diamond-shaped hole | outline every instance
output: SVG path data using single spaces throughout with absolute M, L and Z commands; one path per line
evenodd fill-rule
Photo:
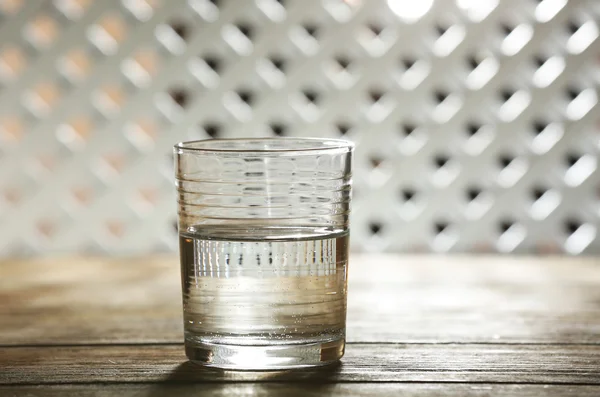
M 465 193 L 469 202 L 471 202 L 475 200 L 482 195 L 482 189 L 478 187 L 474 186 L 470 186 L 472 187 L 468 187 Z
M 582 90 L 575 86 L 568 86 L 565 91 L 565 94 L 570 101 L 572 101 L 579 96 L 582 91 Z
M 202 125 L 202 129 L 206 132 L 206 134 L 212 138 L 218 138 L 220 137 L 222 128 L 220 124 L 213 122 L 207 122 Z
M 351 61 L 350 58 L 344 55 L 339 55 L 334 57 L 334 59 L 336 63 L 340 70 L 348 70 L 349 66 L 351 65 Z
M 174 102 L 182 108 L 186 108 L 189 104 L 189 102 L 190 96 L 188 91 L 182 88 L 173 88 L 168 91 L 169 95 L 173 101 Z
M 514 161 L 515 157 L 509 154 L 503 154 L 498 157 L 498 162 L 500 166 L 502 169 L 506 168 Z
M 222 70 L 223 62 L 219 57 L 212 55 L 206 55 L 202 57 L 202 59 L 210 68 L 210 69 L 214 71 L 215 73 L 220 74 Z
M 435 26 L 435 31 L 438 36 L 441 36 L 445 34 L 449 28 L 449 26 L 444 24 L 437 23 Z
M 567 31 L 572 35 L 577 32 L 582 25 L 580 22 L 572 19 L 566 24 Z
M 56 157 L 52 155 L 46 153 L 44 154 L 39 154 L 33 159 L 32 163 L 38 166 L 38 170 L 42 170 L 46 172 L 52 172 L 56 168 L 57 162 Z
M 344 122 L 340 122 L 335 124 L 335 126 L 339 134 L 342 136 L 346 135 L 351 128 L 352 128 L 350 124 Z
M 248 105 L 248 106 L 252 106 L 256 98 L 255 99 L 255 95 L 252 91 L 245 89 L 241 89 L 237 91 L 236 92 L 236 93 L 241 101 Z
M 109 166 L 111 169 L 120 174 L 123 170 L 125 165 L 125 159 L 123 155 L 117 154 L 108 154 L 101 157 L 105 165 Z
M 368 23 L 366 27 L 372 35 L 372 38 L 375 38 L 380 36 L 384 29 L 383 26 L 377 23 L 373 22 L 369 23 Z
M 316 39 L 318 38 L 320 32 L 320 28 L 315 24 L 313 23 L 305 23 L 301 25 L 302 29 L 306 32 L 306 34 Z
M 368 224 L 368 225 L 371 235 L 380 235 L 380 234 L 383 230 L 383 225 L 381 222 L 375 221 L 373 221 Z
M 375 89 L 370 89 L 368 92 L 369 97 L 372 104 L 375 104 L 380 101 L 380 100 L 385 94 L 386 93 L 382 90 L 378 89 L 373 88 Z
M 569 218 L 565 220 L 563 224 L 564 230 L 567 235 L 571 235 L 575 233 L 582 225 L 583 223 L 579 220 L 575 218 Z
M 285 73 L 287 64 L 286 60 L 282 57 L 277 55 L 273 55 L 268 58 L 273 67 L 280 71 L 280 72 Z
M 330 60 L 326 61 L 324 68 L 327 74 L 336 86 L 347 89 L 354 85 L 357 80 L 357 69 L 352 66 L 354 66 L 351 57 L 345 54 L 337 54 Z
M 481 120 L 475 119 L 469 119 L 464 126 L 464 132 L 466 140 L 463 149 L 468 153 L 472 155 L 480 155 L 491 144 L 494 139 L 493 126 L 484 124 Z
M 159 193 L 156 188 L 148 187 L 142 187 L 137 190 L 136 195 L 141 201 L 150 206 L 155 206 L 159 198 Z
M 498 228 L 500 233 L 503 234 L 509 230 L 509 229 L 515 225 L 515 223 L 513 220 L 509 219 L 502 219 L 498 224 Z
M 458 174 L 458 168 L 459 164 L 455 161 L 446 153 L 443 152 L 435 154 L 431 159 L 434 167 L 434 174 L 432 175 L 432 179 L 433 183 L 439 186 L 446 186 L 454 180 Z
M 559 193 L 541 185 L 533 185 L 529 192 L 531 199 L 531 206 L 529 210 L 530 216 L 535 220 L 545 220 L 555 209 L 559 207 L 561 201 L 561 197 Z
M 442 234 L 442 233 L 450 227 L 449 223 L 445 221 L 436 221 L 433 226 L 434 226 L 434 230 L 436 235 Z
M 504 88 L 500 90 L 499 95 L 501 99 L 503 102 L 507 102 L 515 93 L 516 92 L 514 89 L 508 88 Z
M 443 168 L 450 160 L 450 157 L 445 154 L 438 154 L 434 156 L 433 161 L 437 169 Z
M 575 165 L 581 158 L 582 157 L 581 154 L 573 152 L 569 152 L 571 153 L 567 153 L 565 157 L 565 161 L 567 165 L 569 168 Z
M 404 70 L 408 70 L 412 68 L 416 62 L 416 59 L 411 57 L 405 57 L 400 60 L 400 61 Z
M 49 220 L 41 220 L 36 223 L 36 228 L 39 234 L 45 238 L 50 239 L 55 235 L 58 229 L 57 223 Z
M 301 91 L 303 95 L 307 101 L 313 104 L 318 104 L 320 100 L 321 95 L 316 90 L 312 89 L 305 89 Z
M 536 201 L 540 199 L 547 191 L 549 190 L 541 186 L 536 186 L 531 189 L 531 195 L 534 201 Z
M 400 125 L 400 130 L 404 137 L 408 137 L 411 136 L 416 129 L 417 128 L 416 124 L 415 124 L 411 122 L 405 122 Z
M 516 156 L 509 152 L 500 153 L 496 159 L 499 171 L 498 176 L 498 182 L 501 186 L 506 187 L 512 186 L 526 174 L 529 165 L 525 158 Z
M 446 99 L 449 95 L 449 92 L 445 90 L 441 89 L 436 89 L 433 94 L 436 102 L 439 104 L 446 100 Z
M 280 122 L 274 122 L 269 125 L 269 126 L 271 130 L 275 136 L 285 136 L 288 128 L 286 125 Z
M 548 125 L 549 124 L 545 121 L 541 119 L 536 119 L 538 120 L 534 120 L 532 124 L 532 128 L 536 136 L 537 135 L 538 135 L 544 131 Z
M 596 240 L 597 231 L 597 227 L 590 223 L 584 223 L 575 218 L 567 218 L 564 223 L 565 233 L 567 238 L 564 244 L 564 247 L 567 252 L 571 254 L 578 254 L 582 252 Z
M 481 63 L 481 59 L 474 55 L 469 55 L 468 57 L 467 55 L 466 61 L 470 69 L 473 70 L 477 68 Z
M 253 26 L 250 24 L 246 22 L 238 22 L 234 24 L 237 28 L 247 39 L 251 40 L 253 39 L 255 34 L 255 30 Z
M 190 29 L 187 23 L 181 20 L 174 20 L 169 23 L 170 28 L 176 33 L 178 37 L 185 41 L 187 41 L 189 37 Z
M 380 156 L 376 155 L 372 155 L 374 156 L 369 157 L 369 161 L 373 169 L 377 168 L 384 162 L 384 158 Z
M 469 136 L 473 136 L 482 128 L 482 124 L 475 122 L 468 122 L 466 126 L 466 131 Z
M 498 93 L 499 104 L 498 115 L 502 121 L 509 122 L 514 120 L 525 111 L 525 109 L 531 104 L 531 93 L 525 89 L 516 91 L 511 88 L 503 88 Z
M 409 187 L 405 187 L 400 190 L 400 195 L 403 201 L 406 202 L 410 201 L 414 199 L 417 193 L 415 189 Z
M 108 220 L 105 224 L 106 229 L 111 236 L 117 238 L 119 238 L 123 236 L 125 232 L 126 226 L 124 222 L 119 220 Z
M 534 65 L 536 68 L 540 68 L 548 59 L 548 57 L 541 55 L 537 54 L 539 55 L 534 55 L 532 60 L 533 60 Z
M 23 200 L 24 196 L 23 191 L 22 193 L 20 189 L 13 187 L 5 187 L 1 193 L 0 197 L 1 195 L 7 203 L 13 206 L 17 205 Z
M 77 205 L 86 206 L 90 204 L 93 198 L 94 192 L 91 188 L 84 186 L 76 186 L 70 189 L 70 194 Z
M 511 34 L 515 28 L 515 26 L 507 23 L 501 23 L 500 26 L 501 32 L 505 35 L 503 36 L 507 36 Z
M 527 234 L 526 228 L 522 225 L 518 224 L 508 217 L 499 221 L 498 226 L 499 237 L 496 244 L 499 251 L 504 252 L 513 252 L 523 241 Z

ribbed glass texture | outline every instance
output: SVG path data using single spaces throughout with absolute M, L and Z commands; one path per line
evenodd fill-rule
M 187 356 L 201 364 L 234 369 L 271 369 L 322 365 L 339 359 L 344 353 L 347 285 L 348 222 L 351 192 L 351 168 L 352 144 L 339 139 L 247 139 L 202 141 L 183 143 L 175 146 L 185 338 Z

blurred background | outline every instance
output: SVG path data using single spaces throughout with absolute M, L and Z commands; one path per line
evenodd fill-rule
M 351 248 L 356 251 L 423 252 L 466 252 L 599 254 L 600 176 L 597 170 L 600 145 L 600 115 L 598 111 L 600 1 L 590 0 L 33 0 L 0 0 L 0 258 L 62 253 L 130 255 L 177 251 L 175 194 L 172 172 L 172 144 L 186 140 L 262 136 L 307 136 L 345 138 L 356 142 Z

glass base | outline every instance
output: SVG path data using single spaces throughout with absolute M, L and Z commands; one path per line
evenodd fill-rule
M 205 366 L 236 370 L 277 370 L 312 367 L 330 364 L 339 360 L 344 355 L 345 341 L 344 337 L 334 340 L 329 340 L 317 342 L 290 344 L 262 345 L 238 345 L 186 340 L 185 348 L 187 357 L 193 362 Z

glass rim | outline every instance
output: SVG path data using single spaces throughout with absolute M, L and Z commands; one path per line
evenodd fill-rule
M 206 153 L 282 153 L 313 152 L 339 150 L 353 151 L 354 147 L 354 143 L 343 139 L 327 138 L 301 137 L 260 137 L 250 138 L 223 138 L 186 141 L 180 142 L 174 145 L 175 150 Z M 288 147 L 279 147 L 260 149 L 252 149 L 244 148 L 244 143 L 248 144 L 251 142 L 287 142 Z M 218 144 L 228 142 L 238 143 L 240 147 L 218 147 Z

